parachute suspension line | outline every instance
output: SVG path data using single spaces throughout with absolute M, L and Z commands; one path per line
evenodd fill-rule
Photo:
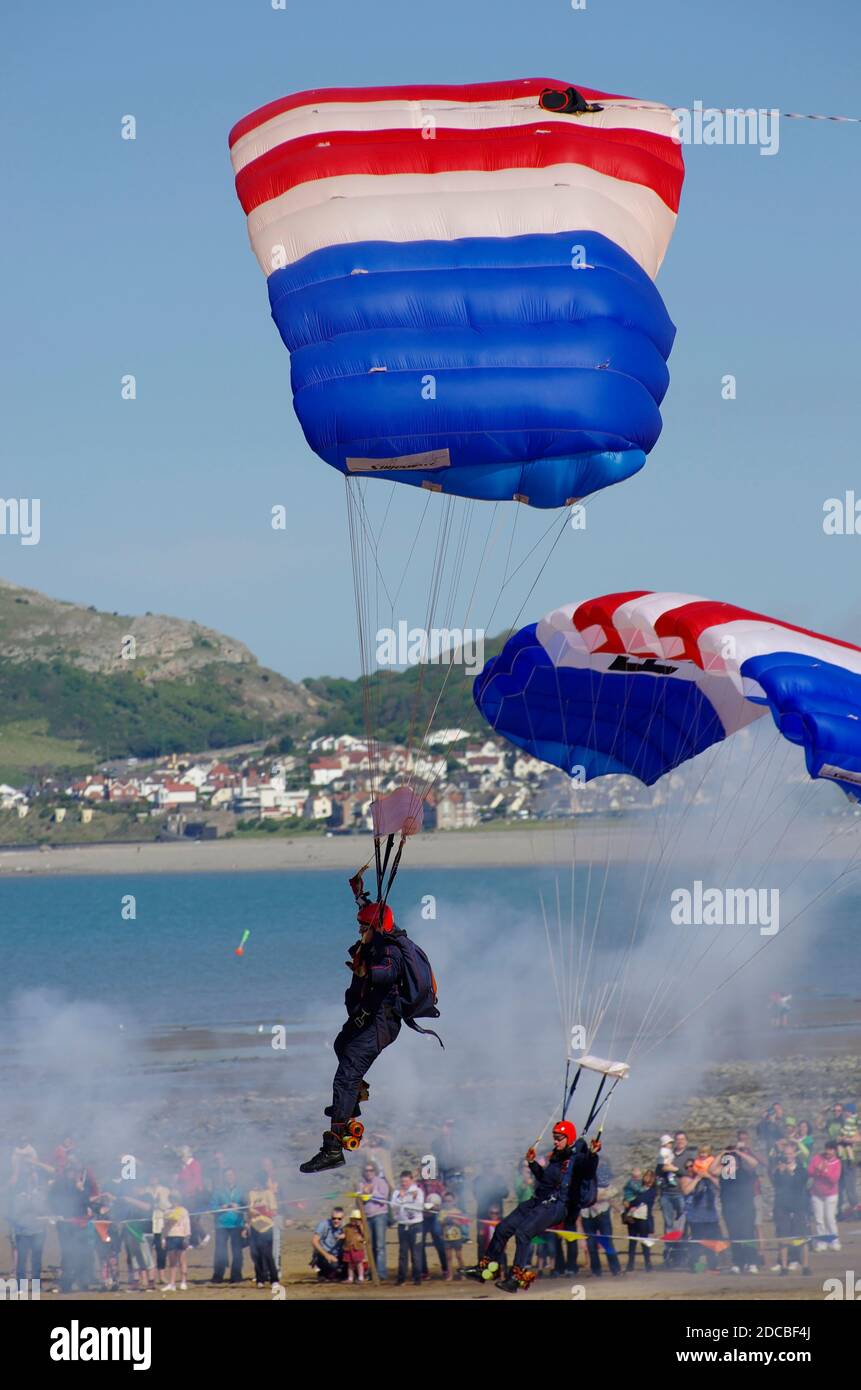
M 569 1034 L 566 1030 L 567 1019 L 564 998 L 554 956 L 543 891 L 539 888 L 539 899 L 550 961 L 551 971 L 559 1009 L 563 1038 L 563 1048 L 567 1057 L 569 1053 Z
M 702 767 L 700 777 L 689 793 L 689 801 L 695 803 L 720 755 L 721 782 L 710 829 L 705 837 L 709 845 L 715 845 L 716 829 L 722 816 L 723 798 L 732 763 L 720 743 L 715 745 L 702 757 Z M 664 893 L 672 859 L 662 868 L 662 862 L 670 843 L 668 834 L 670 817 L 670 800 L 669 795 L 662 813 L 660 808 L 657 819 L 657 831 L 662 850 L 651 874 L 645 874 L 634 929 L 635 934 L 640 923 L 647 891 L 654 890 L 660 880 Z M 686 971 L 687 960 L 696 945 L 692 937 L 681 955 L 673 955 L 673 969 L 663 971 L 631 1044 L 631 1052 L 635 1048 L 648 1025 L 660 994 L 667 996 Z M 753 758 L 754 748 L 752 740 L 747 755 L 748 764 Z M 737 795 L 747 783 L 747 776 L 741 782 Z M 676 744 L 676 753 L 680 753 L 680 745 Z
M 604 1119 L 598 1129 L 596 1137 L 600 1139 L 605 1126 L 610 1102 L 620 1078 L 616 1078 L 608 1094 L 602 1103 L 595 1111 L 586 1127 L 586 1132 L 588 1131 L 589 1125 L 595 1121 L 602 1110 L 605 1110 L 605 1114 Z
M 632 1037 L 627 1056 L 631 1056 L 651 1023 L 651 1019 L 660 998 L 668 999 L 672 994 L 674 987 L 687 972 L 687 961 L 696 944 L 696 939 L 689 937 L 687 949 L 674 956 L 674 969 L 664 969 L 657 975 L 651 995 Z M 668 797 L 663 814 L 660 809 L 655 822 L 661 849 L 653 866 L 648 866 L 644 876 L 632 933 L 632 948 L 641 922 L 647 893 L 655 890 L 658 884 L 662 886 L 660 891 L 666 892 L 666 880 L 673 863 L 672 857 L 664 864 L 667 851 L 671 844 L 669 837 L 663 833 L 670 819 L 670 802 Z M 718 745 L 710 750 L 711 758 L 704 759 L 704 768 L 696 791 L 700 791 L 717 755 Z M 680 729 L 674 762 L 681 752 L 681 740 L 685 731 Z M 689 794 L 688 801 L 695 801 L 697 796 Z
M 557 517 L 545 530 L 537 542 L 532 546 L 524 558 L 501 584 L 489 618 L 482 627 L 485 632 L 489 631 L 501 595 L 506 586 L 524 566 L 529 558 L 541 547 L 548 536 L 556 529 L 556 535 L 552 545 L 546 554 L 523 599 L 517 614 L 508 630 L 508 636 L 512 635 L 523 611 L 553 554 L 568 524 L 566 515 L 564 521 L 560 528 Z M 483 560 L 491 534 L 489 530 L 482 557 L 476 570 L 476 576 L 470 596 L 466 621 L 464 626 L 468 625 L 477 586 L 483 567 Z M 446 688 L 452 667 L 450 662 L 426 727 L 425 740 L 430 730 L 438 706 Z M 431 769 L 424 794 L 426 796 L 436 783 L 441 772 Z M 445 744 L 443 751 L 447 751 L 449 744 Z M 493 510 L 495 516 L 497 503 Z
M 601 1079 L 590 1109 L 588 1115 L 583 1132 L 585 1136 L 593 1122 L 597 1112 L 600 1109 L 599 1102 L 607 1080 L 607 1075 L 602 1075 Z
M 407 837 L 402 834 L 392 865 L 387 882 L 379 900 L 381 908 L 384 908 L 397 875 L 403 850 Z M 387 843 L 386 860 L 387 861 L 391 850 L 394 836 L 390 836 Z
M 531 1145 L 532 1148 L 537 1148 L 557 1112 L 557 1108 L 555 1103 L 540 1132 Z
M 425 752 L 430 725 L 421 713 L 421 703 L 429 660 L 419 664 L 407 743 L 408 765 L 408 784 L 424 803 L 433 771 L 426 768 L 423 775 L 419 769 L 419 755 Z M 449 548 L 453 522 L 454 498 L 446 495 L 444 511 L 440 524 L 434 565 L 429 588 L 424 631 L 429 641 L 440 599 L 445 570 L 444 560 Z M 455 557 L 449 580 L 449 596 L 445 611 L 442 615 L 444 631 L 450 629 L 450 609 L 459 586 L 466 547 L 465 540 L 473 505 L 470 501 L 461 509 L 460 534 L 455 547 Z M 429 650 L 426 655 L 431 659 L 433 655 Z M 419 726 L 422 734 L 416 738 Z
M 626 987 L 647 894 L 654 886 L 661 871 L 661 866 L 671 842 L 665 833 L 670 819 L 670 802 L 668 798 L 663 811 L 660 805 L 652 819 L 651 834 L 647 851 L 643 856 L 643 871 L 637 906 L 624 959 L 623 975 L 619 991 L 620 1003 L 614 1026 L 610 1052 L 616 1055 L 616 1035 L 623 1022 L 621 1005 L 626 995 Z M 644 737 L 648 738 L 655 720 L 663 713 L 664 697 L 660 688 L 657 684 L 655 691 Z M 635 825 L 632 819 L 624 861 L 630 862 Z M 686 730 L 680 727 L 673 762 L 678 762 Z M 645 1018 L 636 1030 L 628 1053 L 629 1057 L 644 1026 Z M 671 983 L 664 970 L 661 977 L 669 990 Z M 603 908 L 603 894 L 596 922 L 596 930 Z M 624 725 L 624 715 L 617 726 L 620 730 Z M 660 978 L 655 990 L 660 991 L 662 982 Z M 702 774 L 703 780 L 707 774 L 707 767 Z
M 822 841 L 815 848 L 797 871 L 787 886 L 787 892 L 800 876 L 817 860 L 824 847 L 832 842 L 836 836 L 844 832 L 838 830 L 828 832 Z M 727 978 L 731 979 L 771 943 L 772 938 L 769 938 L 740 962 Z M 810 902 L 801 907 L 791 922 L 808 910 L 810 906 L 833 887 L 843 875 L 842 871 Z M 719 967 L 725 967 L 732 957 L 737 955 L 740 942 L 736 941 L 731 944 L 730 948 L 718 961 Z M 804 805 L 799 808 L 799 815 L 815 797 L 818 791 L 811 782 Z M 715 935 L 709 944 L 703 951 L 697 964 L 699 965 L 719 938 Z M 722 986 L 722 982 L 712 991 L 711 998 Z M 855 851 L 856 858 L 861 850 L 861 841 Z M 854 826 L 847 826 L 845 830 L 858 829 Z
M 463 626 L 468 626 L 479 578 L 482 572 L 494 529 L 498 532 L 497 519 L 499 504 L 495 503 L 477 567 L 467 607 L 467 611 Z M 424 747 L 429 735 L 440 703 L 447 687 L 453 664 L 451 661 L 448 665 L 435 700 L 426 722 L 422 741 Z M 422 794 L 423 801 L 435 785 L 440 775 L 440 771 L 434 771 L 432 764 L 428 770 L 428 774 Z M 451 745 L 452 740 L 448 738 L 443 745 L 442 752 L 446 753 Z
M 448 549 L 454 503 L 454 498 L 446 494 L 439 524 L 425 612 L 424 636 L 428 640 L 443 578 L 443 563 Z M 413 784 L 409 769 L 411 764 L 420 704 L 428 661 L 419 661 L 416 676 L 416 686 L 411 709 L 406 751 L 407 757 L 408 786 Z
M 563 1099 L 562 1116 L 563 1121 L 566 1118 L 568 1110 L 577 1087 L 582 1071 L 582 1067 L 578 1066 L 577 1070 L 572 1081 L 569 1090 L 568 1085 L 568 1067 L 566 1067 L 566 1093 Z
M 675 975 L 658 982 L 638 1032 L 638 1038 L 644 1034 L 647 1027 L 663 1028 L 666 1021 L 666 1013 L 670 1003 L 670 994 L 673 985 L 683 974 L 691 976 L 691 956 L 696 954 L 696 958 L 692 963 L 693 972 L 698 971 L 717 944 L 719 938 L 714 934 L 697 955 L 698 936 L 691 934 L 686 949 L 678 960 Z M 744 945 L 744 938 L 736 938 L 731 944 L 729 950 L 718 961 L 719 966 L 724 966 L 733 956 L 738 954 Z M 741 841 L 736 848 L 732 863 L 721 874 L 725 879 L 730 877 L 737 863 L 742 847 Z M 771 762 L 776 746 L 783 743 L 775 729 L 773 743 L 767 751 L 767 760 Z M 745 777 L 731 799 L 733 806 L 737 801 L 746 783 Z M 784 746 L 784 764 L 792 751 L 791 747 Z M 749 830 L 749 820 L 743 832 L 743 840 Z M 751 959 L 752 955 L 740 963 L 739 969 Z M 815 789 L 811 783 L 809 792 L 815 795 Z
M 750 961 L 744 961 L 727 978 L 713 988 L 706 997 L 673 1025 L 644 1052 L 643 1056 L 647 1055 L 671 1036 L 732 981 Z M 806 914 L 821 898 L 830 893 L 836 883 L 850 874 L 861 853 L 861 839 L 859 839 L 852 857 L 845 867 L 782 927 L 783 932 Z M 772 943 L 770 938 L 760 945 L 750 958 L 755 959 Z
M 789 883 L 788 887 L 791 888 L 795 882 L 818 857 L 824 846 L 843 833 L 847 833 L 856 827 L 850 825 L 845 827 L 839 827 L 834 831 L 829 831 L 819 846 L 808 856 L 807 860 L 803 863 Z M 784 751 L 783 761 L 786 765 L 794 750 L 783 744 L 783 740 L 779 739 L 776 729 L 774 735 L 775 743 L 767 750 L 769 760 L 773 757 L 774 749 L 779 741 L 783 747 Z M 809 803 L 816 795 L 816 789 L 812 782 L 807 789 L 807 794 L 802 805 L 798 809 L 792 819 L 794 820 L 803 813 Z M 732 956 L 737 954 L 740 948 L 743 944 L 743 939 L 736 939 L 731 945 L 729 951 L 720 959 L 720 963 L 723 967 Z M 703 950 L 700 953 L 694 968 L 699 968 L 707 955 L 708 955 L 717 942 L 717 937 L 713 937 Z M 752 760 L 752 747 L 748 754 L 748 765 L 745 776 L 742 780 L 738 791 L 732 799 L 733 805 L 740 794 L 743 787 L 747 784 L 750 773 L 750 763 Z M 654 1026 L 658 1026 L 658 1015 L 657 1010 L 658 996 L 660 991 L 656 990 L 650 1011 L 655 1015 Z M 729 978 L 734 977 L 742 967 L 750 962 L 759 951 L 753 953 L 743 961 L 739 965 Z M 774 846 L 769 858 L 769 862 L 775 855 L 784 836 L 788 831 L 788 825 L 780 836 L 777 845 Z M 692 937 L 687 952 L 680 968 L 684 968 L 687 958 L 691 955 L 696 942 Z M 742 840 L 736 850 L 736 859 L 740 852 L 744 838 L 743 833 Z M 711 998 L 722 986 L 722 982 L 710 994 L 707 998 Z M 675 1030 L 671 1027 L 670 1029 L 662 1034 L 662 1038 L 668 1036 Z M 799 915 L 805 911 L 812 904 L 808 903 L 806 907 L 802 907 L 799 911 Z M 761 763 L 765 755 L 762 755 L 757 761 L 757 766 Z M 671 982 L 668 982 L 665 989 L 665 994 L 668 990 Z M 770 943 L 766 941 L 760 948 L 760 950 Z M 665 1021 L 662 1017 L 660 1024 L 662 1028 Z M 666 1005 L 664 1002 L 663 1010 L 666 1014 Z M 785 801 L 790 793 L 787 794 L 781 802 Z M 784 767 L 782 771 L 785 777 L 786 768 Z M 723 808 L 721 808 L 721 816 L 723 813 Z M 719 818 L 716 814 L 715 821 Z M 827 889 L 822 892 L 829 891 Z M 836 879 L 831 882 L 836 882 Z
M 369 622 L 367 574 L 368 555 L 372 544 L 366 527 L 360 480 L 345 477 L 349 541 L 350 545 L 360 662 L 363 716 L 372 796 L 376 796 L 379 778 L 377 754 L 374 737 L 373 698 L 369 650 Z
M 582 1012 L 582 995 L 588 984 L 597 935 L 604 909 L 609 878 L 612 828 L 608 825 L 605 843 L 602 882 L 597 907 L 594 913 L 587 963 L 584 972 L 582 958 L 587 921 L 589 917 L 595 856 L 590 854 L 586 894 L 583 912 L 583 930 L 580 934 L 580 963 L 577 1007 L 578 1017 Z M 653 847 L 650 853 L 653 856 L 658 845 L 658 856 L 655 862 L 646 855 L 638 907 L 625 959 L 625 975 L 631 963 L 637 927 L 641 916 L 648 882 L 654 877 L 667 845 L 661 843 L 660 824 L 653 824 L 650 842 Z M 597 1030 L 616 992 L 616 984 L 604 987 L 600 999 L 596 1001 L 591 1026 Z M 656 686 L 649 723 L 649 729 L 661 710 L 661 695 Z M 575 829 L 572 834 L 572 913 L 574 908 L 573 887 L 576 883 L 575 860 L 577 837 Z M 632 818 L 628 835 L 628 846 L 624 858 L 625 862 L 630 861 L 634 834 L 639 830 Z M 557 695 L 562 709 L 562 700 L 557 667 L 556 673 Z M 617 1018 L 611 1050 L 615 1056 L 615 1034 L 621 1021 Z M 593 709 L 593 729 L 599 701 L 596 699 Z M 598 681 L 603 684 L 604 672 Z M 569 766 L 572 761 L 569 748 Z M 617 726 L 621 730 L 624 720 Z

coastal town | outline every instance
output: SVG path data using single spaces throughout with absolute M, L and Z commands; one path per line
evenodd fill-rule
M 479 740 L 463 729 L 444 729 L 428 736 L 420 750 L 388 742 L 373 748 L 373 773 L 366 741 L 348 734 L 320 736 L 290 747 L 290 752 L 254 749 L 199 756 L 173 754 L 144 764 L 133 758 L 105 762 L 91 772 L 66 779 L 59 775 L 42 775 L 19 787 L 0 783 L 0 814 L 7 823 L 38 818 L 52 826 L 93 826 L 101 816 L 109 830 L 109 818 L 122 811 L 139 823 L 141 838 L 220 838 L 228 834 L 314 831 L 338 836 L 371 830 L 372 799 L 409 780 L 425 797 L 425 830 L 468 830 L 488 823 L 563 820 L 576 815 L 618 815 L 631 810 L 646 811 L 660 803 L 669 787 L 649 788 L 629 777 L 604 777 L 587 785 L 493 738 Z M 683 778 L 675 773 L 668 782 L 683 787 Z

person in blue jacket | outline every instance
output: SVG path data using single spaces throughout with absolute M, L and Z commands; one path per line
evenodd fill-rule
M 515 1262 L 508 1277 L 497 1281 L 497 1287 L 509 1292 L 528 1287 L 536 1275 L 528 1267 L 531 1240 L 546 1230 L 563 1222 L 568 1230 L 573 1230 L 582 1206 L 587 1183 L 594 1186 L 601 1141 L 594 1139 L 587 1147 L 586 1140 L 578 1139 L 572 1122 L 560 1121 L 553 1128 L 553 1150 L 544 1166 L 538 1163 L 535 1148 L 528 1149 L 526 1160 L 535 1180 L 534 1194 L 520 1205 L 497 1225 L 485 1254 L 477 1264 L 464 1272 L 474 1279 L 489 1279 L 497 1272 L 509 1238 L 515 1237 Z

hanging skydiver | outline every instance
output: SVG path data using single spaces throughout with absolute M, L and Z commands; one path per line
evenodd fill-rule
M 360 872 L 349 881 L 358 905 L 360 940 L 350 947 L 347 965 L 353 975 L 344 997 L 348 1017 L 333 1044 L 338 1063 L 333 1082 L 332 1104 L 323 1111 L 331 1122 L 319 1151 L 299 1168 L 302 1173 L 313 1173 L 344 1164 L 344 1150 L 352 1151 L 360 1145 L 365 1128 L 359 1120 L 362 1102 L 369 1098 L 369 1087 L 364 1075 L 383 1050 L 397 1039 L 402 1022 L 417 1032 L 438 1036 L 414 1022 L 419 1017 L 439 1017 L 435 979 L 426 954 L 396 925 L 391 908 L 383 902 L 372 902 L 365 892 Z
M 497 1225 L 485 1254 L 477 1264 L 463 1271 L 467 1276 L 480 1280 L 490 1279 L 498 1270 L 507 1243 L 512 1236 L 516 1237 L 515 1262 L 508 1277 L 496 1281 L 496 1286 L 508 1292 L 527 1289 L 535 1277 L 535 1271 L 529 1268 L 530 1243 L 533 1239 L 550 1228 L 561 1224 L 567 1230 L 573 1230 L 581 1209 L 594 1201 L 596 1173 L 601 1142 L 597 1137 L 587 1146 L 585 1139 L 577 1139 L 575 1126 L 569 1121 L 560 1121 L 553 1128 L 553 1148 L 545 1167 L 538 1163 L 535 1148 L 527 1150 L 526 1160 L 535 1179 L 535 1189 L 532 1197 L 523 1202 Z

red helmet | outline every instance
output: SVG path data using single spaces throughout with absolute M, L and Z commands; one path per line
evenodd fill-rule
M 385 932 L 391 932 L 394 926 L 394 918 L 392 910 L 386 904 L 382 909 L 382 923 L 380 927 L 380 903 L 370 903 L 358 909 L 357 920 L 362 926 L 373 926 Z
M 554 1125 L 553 1132 L 553 1138 L 565 1136 L 568 1145 L 573 1145 L 577 1137 L 576 1129 L 573 1123 L 563 1120 Z

